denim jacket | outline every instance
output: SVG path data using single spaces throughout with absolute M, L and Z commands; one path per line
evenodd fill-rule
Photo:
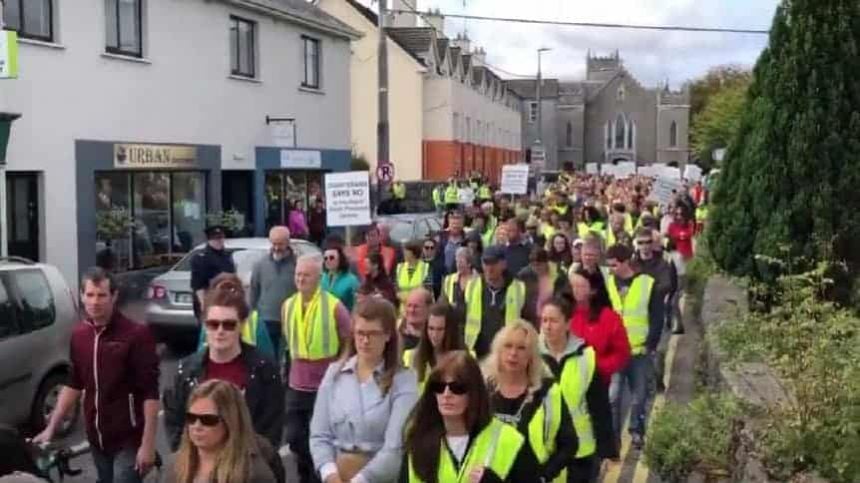
M 334 463 L 339 452 L 358 452 L 372 455 L 371 459 L 356 477 L 359 481 L 363 478 L 366 482 L 381 483 L 397 481 L 402 459 L 402 432 L 409 414 L 418 399 L 416 373 L 406 368 L 397 372 L 387 393 L 383 395 L 376 381 L 383 371 L 381 363 L 374 371 L 374 377 L 363 384 L 359 382 L 357 374 L 357 357 L 353 356 L 348 360 L 330 365 L 319 388 L 310 427 L 310 447 L 315 467 L 320 474 L 328 471 Z

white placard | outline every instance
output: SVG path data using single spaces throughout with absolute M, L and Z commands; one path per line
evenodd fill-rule
M 675 194 L 683 190 L 681 180 L 662 177 L 658 177 L 653 184 L 648 199 L 656 201 L 663 206 L 667 206 L 672 200 Z
M 638 169 L 637 174 L 641 176 L 648 177 L 652 177 L 653 175 L 653 171 L 652 166 L 649 165 L 645 166 L 640 166 Z
M 469 188 L 459 188 L 458 197 L 459 195 L 459 204 L 470 205 L 473 203 L 475 197 L 473 189 Z
M 700 181 L 702 177 L 702 169 L 698 166 L 694 164 L 687 164 L 685 169 L 684 176 L 685 179 L 695 182 Z
M 598 174 L 598 164 L 596 163 L 586 163 L 586 173 L 594 175 Z
M 298 169 L 321 169 L 322 167 L 321 152 L 317 150 L 281 150 L 281 168 Z
M 625 178 L 636 174 L 636 164 L 633 162 L 619 162 L 616 166 L 616 177 Z
M 513 165 L 504 165 L 502 171 L 501 192 L 508 194 L 527 194 L 528 188 L 529 165 L 525 164 L 515 164 Z
M 325 196 L 328 226 L 344 226 L 367 225 L 371 223 L 369 171 L 356 171 L 354 172 L 330 173 L 325 174 Z
M 269 124 L 272 146 L 292 148 L 296 147 L 295 125 L 295 121 L 289 120 L 282 121 L 273 121 Z
M 608 176 L 617 177 L 618 177 L 617 172 L 617 166 L 610 163 L 607 163 L 602 165 L 601 170 L 601 174 Z

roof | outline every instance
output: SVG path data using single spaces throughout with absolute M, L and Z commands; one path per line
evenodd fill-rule
M 370 22 L 375 25 L 378 25 L 378 15 L 370 9 L 355 0 L 346 0 L 347 3 L 355 9 Z M 425 66 L 424 61 L 402 43 L 399 39 L 387 32 L 389 38 L 404 50 L 408 54 L 420 64 Z
M 400 27 L 394 28 L 388 27 L 386 31 L 390 37 L 394 39 L 408 51 L 419 57 L 431 51 L 434 37 L 432 28 L 428 27 Z
M 226 0 L 227 2 L 241 6 L 269 11 L 271 13 L 281 14 L 290 17 L 298 23 L 349 38 L 356 39 L 362 37 L 362 33 L 354 29 L 347 24 L 330 15 L 311 3 L 304 0 Z
M 518 79 L 507 81 L 507 86 L 520 97 L 526 99 L 536 98 L 536 79 Z M 559 83 L 557 79 L 543 79 L 543 84 L 541 92 L 542 98 L 558 97 L 559 93 Z

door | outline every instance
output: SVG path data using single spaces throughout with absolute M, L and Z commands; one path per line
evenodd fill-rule
M 37 173 L 7 173 L 7 201 L 8 249 L 9 255 L 19 256 L 35 261 L 39 261 L 40 242 L 39 221 L 40 211 L 39 207 L 38 178 Z

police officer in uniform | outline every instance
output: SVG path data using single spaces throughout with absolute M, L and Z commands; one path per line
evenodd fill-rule
M 200 319 L 202 302 L 211 280 L 221 273 L 236 273 L 235 265 L 230 255 L 224 248 L 225 230 L 223 226 L 214 225 L 206 228 L 207 243 L 206 247 L 192 258 L 191 265 L 191 288 L 194 295 L 193 300 L 193 307 L 195 318 Z

